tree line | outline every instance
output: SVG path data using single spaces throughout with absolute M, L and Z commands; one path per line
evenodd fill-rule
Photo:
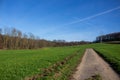
M 96 42 L 101 42 L 102 40 L 102 42 L 115 41 L 120 41 L 120 32 L 115 32 L 113 33 L 108 34 L 104 35 L 103 35 L 96 37 Z
M 29 33 L 23 33 L 19 30 L 15 28 L 6 27 L 6 28 L 1 29 L 0 27 L 0 49 L 33 49 L 45 47 L 50 47 L 65 46 L 70 46 L 83 44 L 90 43 L 88 42 L 83 41 L 75 42 L 67 42 L 64 40 L 55 40 L 51 41 L 43 39 L 41 39 L 37 36 L 33 35 L 35 34 Z

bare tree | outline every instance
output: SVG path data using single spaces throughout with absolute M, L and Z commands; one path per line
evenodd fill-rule
M 0 27 L 0 49 L 4 48 L 3 47 L 3 38 L 2 33 L 2 29 Z
M 9 44 L 8 46 L 9 42 L 9 32 L 10 32 L 8 27 L 5 27 L 4 30 L 4 35 L 3 39 L 4 37 L 3 42 L 3 46 L 5 49 L 9 48 Z

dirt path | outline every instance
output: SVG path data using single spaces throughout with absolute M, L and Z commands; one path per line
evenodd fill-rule
M 94 75 L 99 74 L 102 78 L 102 80 L 120 80 L 119 76 L 117 75 L 109 65 L 108 63 L 107 63 L 97 54 L 96 53 L 93 49 L 86 49 L 86 51 L 83 57 L 82 62 L 78 65 L 77 70 L 73 75 L 73 79 L 71 80 L 84 80 L 89 78 Z

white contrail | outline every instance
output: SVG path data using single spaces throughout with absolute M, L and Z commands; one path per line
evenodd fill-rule
M 112 11 L 120 9 L 120 6 L 117 7 L 106 11 L 90 16 L 82 19 L 79 19 L 79 20 L 69 23 L 63 25 L 68 25 L 77 23 L 91 19 L 99 16 L 105 14 L 112 12 Z

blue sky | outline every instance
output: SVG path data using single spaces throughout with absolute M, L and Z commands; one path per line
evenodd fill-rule
M 119 32 L 120 30 L 120 0 L 0 0 L 0 28 L 9 27 L 14 27 L 20 30 L 25 33 L 31 32 L 32 33 L 35 35 L 48 40 L 60 39 L 68 41 L 80 41 L 82 40 L 91 41 L 95 40 L 96 36 L 98 36 L 101 34 L 105 34 L 113 32 Z

